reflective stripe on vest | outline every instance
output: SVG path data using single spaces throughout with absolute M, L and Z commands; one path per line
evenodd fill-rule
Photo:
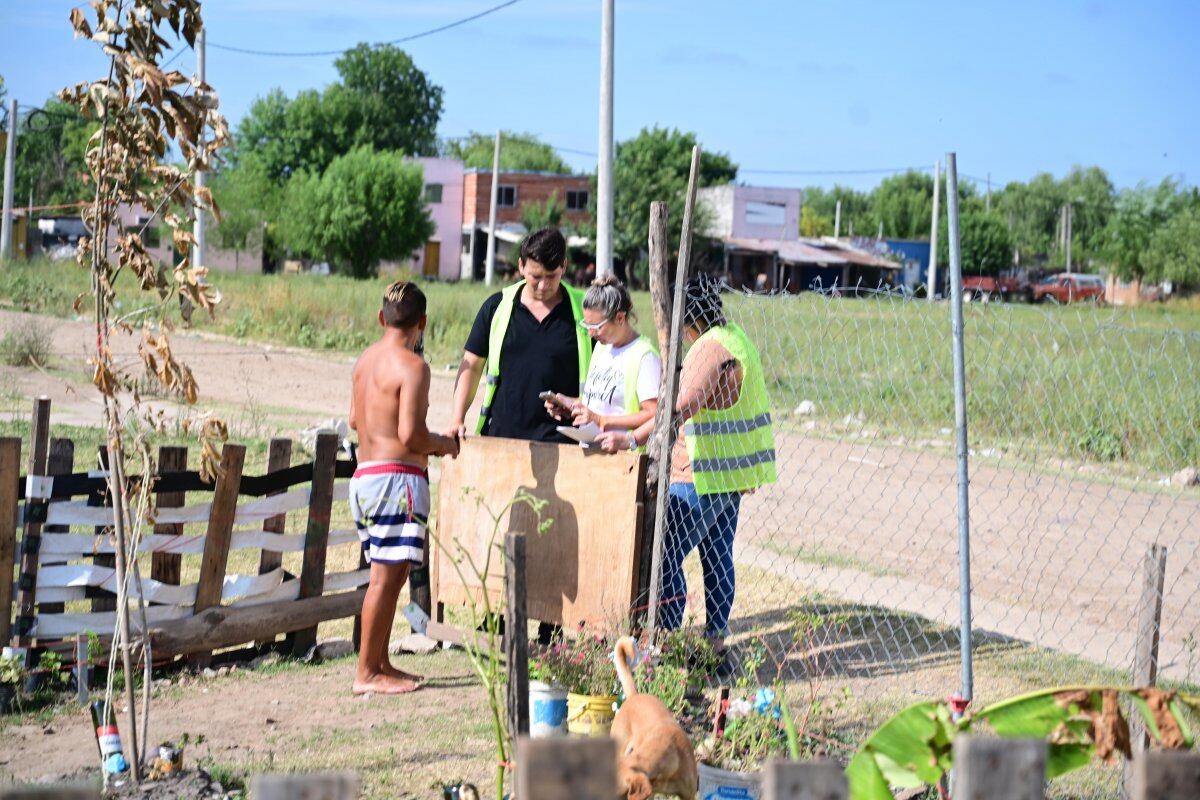
M 501 299 L 492 320 L 489 335 L 488 355 L 485 365 L 485 393 L 476 432 L 482 434 L 491 412 L 495 395 L 500 379 L 500 354 L 518 295 L 526 282 L 522 280 L 501 290 Z M 582 307 L 583 293 L 563 282 L 562 287 L 565 291 L 571 308 L 576 337 L 579 383 L 580 394 L 588 371 L 592 349 L 589 335 L 578 323 L 582 318 Z
M 734 324 L 712 327 L 702 335 L 697 345 L 707 339 L 723 346 L 741 367 L 742 379 L 737 402 L 728 409 L 700 409 L 684 427 L 685 438 L 697 493 L 702 495 L 726 492 L 738 492 L 763 486 L 776 480 L 776 455 L 764 375 L 757 350 L 741 328 Z

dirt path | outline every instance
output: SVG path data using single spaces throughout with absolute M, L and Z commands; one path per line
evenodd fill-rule
M 184 756 L 190 766 L 219 766 L 245 775 L 273 771 L 357 771 L 363 781 L 365 798 L 428 797 L 435 782 L 466 778 L 483 788 L 491 778 L 486 704 L 464 655 L 457 651 L 422 657 L 404 656 L 396 664 L 431 677 L 425 689 L 405 697 L 354 697 L 349 694 L 354 658 L 344 658 L 319 666 L 295 665 L 259 671 L 242 670 L 209 679 L 175 675 L 175 685 L 155 691 L 149 742 L 176 741 L 184 734 L 204 736 L 204 743 L 190 745 Z M 95 768 L 96 746 L 85 712 L 58 715 L 47 724 L 31 722 L 0 727 L 0 783 L 74 774 Z

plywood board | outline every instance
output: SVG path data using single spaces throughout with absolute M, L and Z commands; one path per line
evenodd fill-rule
M 590 628 L 615 628 L 628 618 L 638 590 L 640 530 L 645 456 L 626 452 L 609 455 L 590 452 L 576 445 L 561 445 L 487 437 L 465 439 L 458 458 L 442 460 L 437 512 L 431 546 L 433 592 L 437 602 L 463 606 L 470 596 L 480 597 L 481 586 L 469 564 L 472 559 L 483 573 L 491 541 L 488 588 L 496 608 L 503 597 L 503 534 L 510 530 L 527 533 L 527 606 L 530 619 L 560 624 L 570 630 L 584 623 Z M 544 532 L 539 532 L 539 514 L 525 504 L 512 504 L 522 490 L 543 502 L 540 519 L 551 521 Z

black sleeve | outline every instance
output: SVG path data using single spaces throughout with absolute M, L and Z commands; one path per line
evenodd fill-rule
M 481 306 L 473 323 L 464 347 L 465 351 L 482 358 L 487 358 L 488 354 L 491 324 L 501 299 L 501 294 L 497 293 L 486 299 Z

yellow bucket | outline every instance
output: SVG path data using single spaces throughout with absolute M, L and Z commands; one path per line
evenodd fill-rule
M 567 725 L 569 734 L 592 737 L 604 737 L 609 735 L 615 712 L 614 708 L 618 698 L 614 695 L 584 695 L 568 692 L 567 701 Z

